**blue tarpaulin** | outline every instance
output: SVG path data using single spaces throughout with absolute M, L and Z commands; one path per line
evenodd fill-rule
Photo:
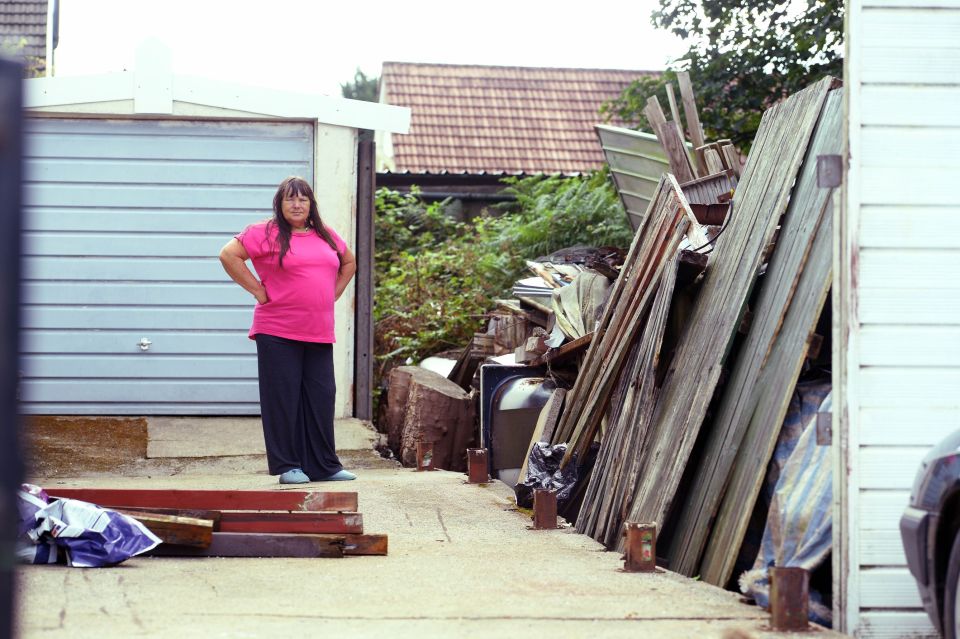
M 752 569 L 742 574 L 739 581 L 741 591 L 755 599 L 760 606 L 769 608 L 769 567 L 801 567 L 811 572 L 829 557 L 832 545 L 832 473 L 830 447 L 818 445 L 816 439 L 816 412 L 830 412 L 831 400 L 829 384 L 799 384 L 784 423 L 767 480 L 775 483 L 760 550 Z M 820 594 L 810 589 L 810 620 L 826 626 L 831 626 L 831 609 L 824 604 Z

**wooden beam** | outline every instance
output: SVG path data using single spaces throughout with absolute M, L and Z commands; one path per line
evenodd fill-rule
M 226 532 L 338 534 L 343 533 L 363 533 L 363 521 L 361 513 L 292 512 L 223 511 L 219 531 Z
M 687 542 L 678 559 L 709 583 L 724 584 L 730 577 L 771 458 L 799 375 L 829 290 L 832 277 L 832 223 L 829 210 L 832 190 L 817 187 L 816 157 L 841 153 L 843 126 L 842 92 L 836 89 L 829 94 L 807 150 L 808 159 L 790 192 L 790 203 L 781 223 L 781 231 L 754 308 L 754 317 L 719 406 L 697 478 L 688 492 L 689 501 L 677 530 Z M 713 528 L 699 567 L 696 562 L 707 526 L 712 520 Z M 716 482 L 721 482 L 725 490 L 718 490 Z
M 721 145 L 721 151 L 726 164 L 734 173 L 738 178 L 741 176 L 742 168 L 740 162 L 739 154 L 736 149 L 732 144 Z
M 647 105 L 643 111 L 668 159 L 671 171 L 680 183 L 693 180 L 696 176 L 691 164 L 681 132 L 675 122 L 667 121 L 658 100 L 654 95 L 647 99 Z
M 684 71 L 677 74 L 679 87 L 687 123 L 689 136 L 694 147 L 701 147 L 705 143 L 694 94 L 690 77 L 688 72 Z M 706 167 L 701 167 L 705 170 Z
M 214 521 L 209 519 L 203 519 L 156 513 L 138 512 L 114 509 L 118 512 L 138 520 L 165 543 L 175 544 L 203 548 L 209 547 L 214 530 Z
M 751 152 L 750 168 L 735 193 L 732 213 L 723 237 L 711 255 L 708 270 L 686 322 L 686 328 L 658 394 L 656 411 L 648 429 L 636 475 L 639 479 L 628 519 L 633 521 L 666 522 L 671 509 L 682 496 L 677 493 L 718 383 L 738 325 L 762 264 L 762 257 L 790 200 L 790 194 L 821 112 L 832 78 L 826 78 L 771 108 L 764 115 Z M 734 556 L 736 551 L 726 547 L 725 551 Z M 757 460 L 743 462 L 758 466 Z
M 726 168 L 718 152 L 713 148 L 708 147 L 704 152 L 704 161 L 707 167 L 709 174 L 714 174 L 722 172 L 727 169 Z
M 173 557 L 213 557 L 310 558 L 340 558 L 344 556 L 345 536 L 332 535 L 244 533 L 216 532 L 213 536 L 210 547 L 202 548 L 162 544 L 145 554 L 149 555 Z
M 666 90 L 671 116 L 673 121 L 679 124 L 681 120 L 680 121 L 679 109 L 675 97 L 672 84 L 667 82 L 666 86 Z
M 230 510 L 311 511 L 319 512 L 354 512 L 358 510 L 357 492 L 340 492 L 289 490 L 185 490 L 70 488 L 55 486 L 44 488 L 48 495 L 55 498 L 76 499 L 109 508 L 121 507 Z
M 358 144 L 357 193 L 356 261 L 358 267 L 355 280 L 355 315 L 354 394 L 353 411 L 356 418 L 368 421 L 373 420 L 373 387 L 374 341 L 373 310 L 374 235 L 375 181 L 375 144 L 370 131 L 361 131 Z

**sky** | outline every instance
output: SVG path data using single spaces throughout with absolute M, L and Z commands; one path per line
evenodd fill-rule
M 133 70 L 137 45 L 146 38 L 159 39 L 171 48 L 174 73 L 212 77 L 244 84 L 340 96 L 340 85 L 352 80 L 357 67 L 369 76 L 378 76 L 383 61 L 652 70 L 660 70 L 687 49 L 680 40 L 651 26 L 650 15 L 658 0 L 613 0 L 590 3 L 581 1 L 487 0 L 468 2 L 429 0 L 386 1 L 382 0 L 60 0 L 60 36 L 55 58 L 56 76 L 71 76 Z

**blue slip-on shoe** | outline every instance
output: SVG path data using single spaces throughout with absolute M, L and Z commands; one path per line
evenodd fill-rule
M 354 480 L 356 479 L 356 475 L 346 470 L 342 470 L 330 476 L 316 481 L 341 481 Z
M 311 480 L 299 467 L 282 473 L 279 478 L 279 483 L 284 484 L 296 484 L 309 483 Z

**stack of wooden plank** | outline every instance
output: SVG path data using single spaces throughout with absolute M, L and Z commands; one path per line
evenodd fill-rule
M 581 459 L 595 437 L 602 418 L 606 412 L 616 383 L 620 377 L 633 341 L 644 327 L 651 303 L 658 289 L 661 278 L 677 254 L 682 240 L 697 225 L 675 179 L 669 173 L 662 178 L 643 225 L 636 233 L 629 253 L 611 293 L 573 388 L 567 398 L 565 410 L 553 436 L 554 443 L 569 442 L 565 464 L 575 455 Z
M 674 266 L 664 261 L 648 287 L 640 286 L 626 266 L 607 310 L 602 337 L 595 338 L 553 439 L 572 442 L 570 449 L 581 454 L 599 433 L 601 446 L 576 527 L 611 547 L 622 547 L 621 528 L 623 520 L 668 524 L 657 546 L 667 552 L 670 568 L 723 586 L 729 578 L 793 389 L 822 309 L 830 279 L 830 229 L 827 210 L 829 190 L 816 187 L 817 155 L 836 153 L 840 139 L 840 99 L 832 78 L 826 78 L 765 112 L 751 155 L 735 194 L 724 232 L 718 239 L 666 370 L 658 370 L 674 281 L 670 274 Z M 633 246 L 656 244 L 656 224 L 641 228 Z M 651 202 L 646 224 L 661 217 L 662 201 Z M 687 467 L 698 438 L 705 443 L 694 469 Z M 746 332 L 735 359 L 728 360 L 737 332 Z M 752 293 L 755 301 L 748 326 L 744 320 Z M 711 401 L 719 406 L 714 420 L 707 419 Z M 721 372 L 729 371 L 729 382 L 719 387 Z M 758 278 L 763 267 L 767 270 L 757 291 Z M 685 472 L 691 486 L 680 488 Z
M 200 490 L 112 489 L 51 487 L 44 489 L 51 498 L 76 499 L 126 514 L 140 521 L 163 541 L 151 554 L 167 556 L 224 557 L 339 557 L 351 555 L 387 555 L 388 543 L 387 535 L 363 534 L 363 516 L 357 511 L 358 493 L 290 490 Z
M 698 179 L 725 174 L 731 177 L 742 175 L 739 153 L 728 138 L 706 144 L 699 117 L 689 73 L 680 71 L 677 75 L 689 137 L 693 147 L 693 162 L 688 154 L 680 121 L 679 109 L 671 84 L 665 85 L 672 119 L 668 121 L 656 96 L 649 97 L 643 112 L 668 158 L 671 170 L 677 179 L 684 184 Z

